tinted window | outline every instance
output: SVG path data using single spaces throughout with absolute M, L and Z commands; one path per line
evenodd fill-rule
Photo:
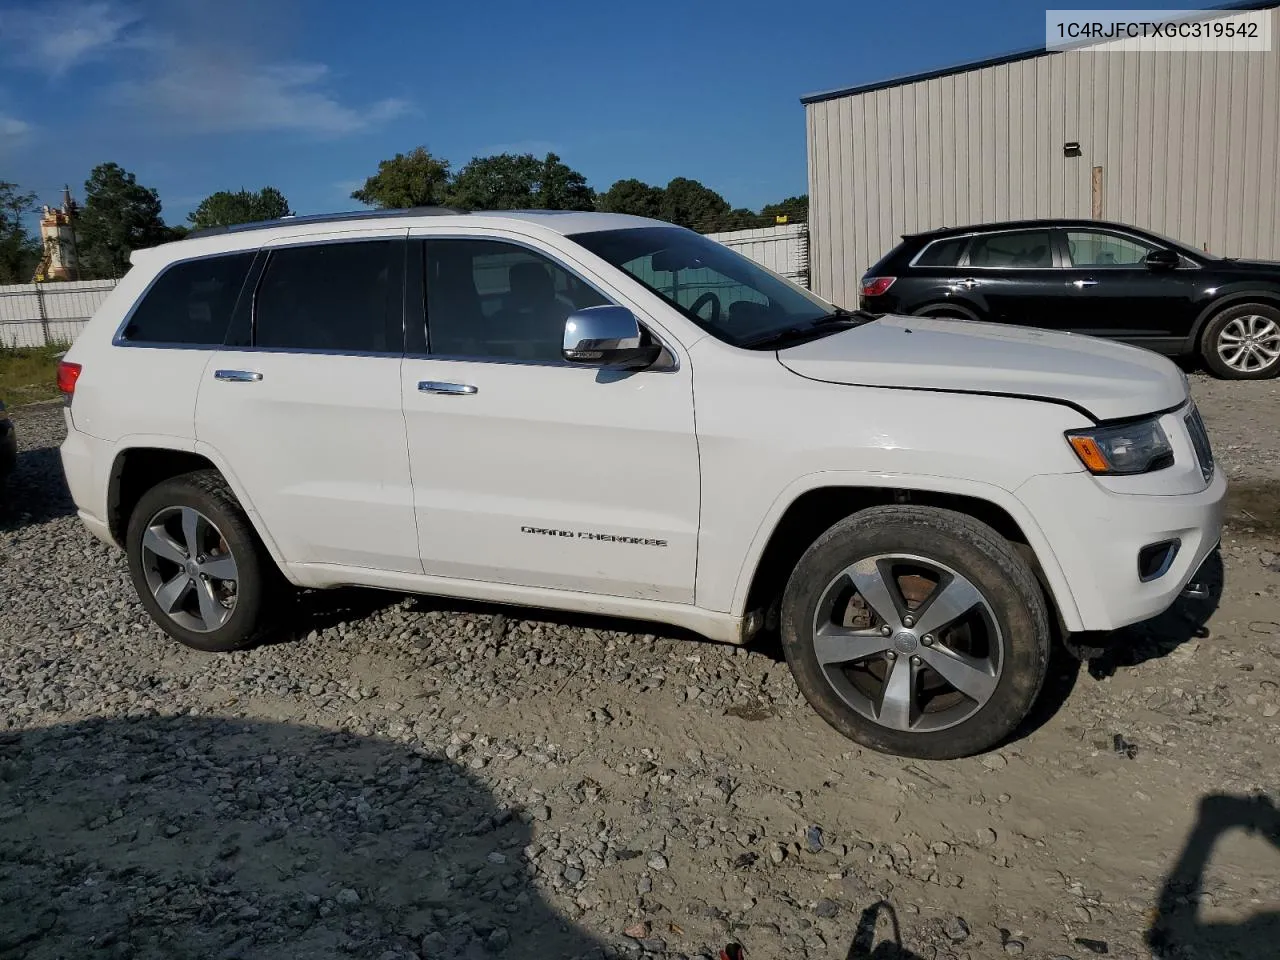
M 1067 231 L 1068 247 L 1072 265 L 1077 266 L 1128 266 L 1140 264 L 1155 247 L 1137 241 L 1111 234 L 1080 231 Z
M 969 262 L 970 266 L 985 267 L 1051 268 L 1053 264 L 1050 230 L 1033 230 L 999 233 L 977 236 L 972 239 L 969 252 Z
M 958 262 L 967 238 L 962 237 L 936 241 L 925 248 L 916 261 L 916 265 L 923 266 L 955 266 Z
M 255 345 L 267 347 L 334 350 L 344 352 L 397 352 L 402 348 L 398 338 L 387 334 L 399 326 L 400 284 L 391 282 L 391 241 L 362 241 L 311 245 L 272 251 L 257 293 L 255 312 Z
M 561 361 L 565 319 L 575 310 L 608 303 L 606 299 L 567 270 L 535 252 L 513 244 L 483 240 L 430 240 L 425 243 L 426 305 L 429 349 L 432 354 L 447 356 L 517 359 L 535 361 Z
M 254 256 L 252 252 L 205 258 L 173 264 L 162 273 L 136 308 L 124 330 L 124 337 L 133 342 L 196 344 L 217 346 L 222 344 L 239 294 Z

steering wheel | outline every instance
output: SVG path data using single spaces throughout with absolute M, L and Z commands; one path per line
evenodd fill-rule
M 708 291 L 698 297 L 694 302 L 689 309 L 693 314 L 697 315 L 702 308 L 708 303 L 712 304 L 713 309 L 709 318 L 709 322 L 715 323 L 720 319 L 722 308 L 721 302 L 718 296 L 714 292 Z

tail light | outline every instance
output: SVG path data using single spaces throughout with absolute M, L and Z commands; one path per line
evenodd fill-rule
M 82 370 L 81 364 L 64 361 L 60 361 L 57 368 L 57 387 L 69 401 L 74 393 L 76 384 Z
M 892 285 L 895 281 L 897 277 L 885 276 L 877 277 L 867 276 L 862 279 L 861 290 L 861 295 L 867 297 L 876 297 L 884 294 Z

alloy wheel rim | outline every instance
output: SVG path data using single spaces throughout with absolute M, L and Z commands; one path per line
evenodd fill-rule
M 1225 325 L 1218 335 L 1217 350 L 1219 356 L 1228 367 L 1241 372 L 1252 373 L 1268 368 L 1280 359 L 1280 325 L 1273 319 L 1258 315 L 1246 315 L 1234 318 Z
M 237 599 L 238 577 L 237 564 L 225 538 L 213 521 L 196 509 L 185 505 L 161 509 L 148 521 L 141 543 L 141 562 L 147 585 L 160 609 L 178 625 L 193 632 L 208 633 L 223 627 L 234 611 Z
M 827 683 L 847 706 L 881 726 L 905 733 L 937 732 L 967 721 L 987 704 L 999 683 L 1004 662 L 1003 639 L 991 603 L 968 578 L 936 560 L 910 554 L 882 554 L 862 559 L 841 571 L 823 590 L 812 625 L 812 647 Z

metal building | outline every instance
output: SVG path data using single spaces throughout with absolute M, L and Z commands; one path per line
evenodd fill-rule
M 810 205 L 810 269 L 813 290 L 840 305 L 857 306 L 859 277 L 907 233 L 938 227 L 1036 217 L 1094 217 L 1147 228 L 1220 255 L 1280 259 L 1280 8 L 1268 3 L 1273 43 L 1270 52 L 1105 52 L 1100 45 L 1062 52 L 1031 51 L 912 76 L 805 97 Z

